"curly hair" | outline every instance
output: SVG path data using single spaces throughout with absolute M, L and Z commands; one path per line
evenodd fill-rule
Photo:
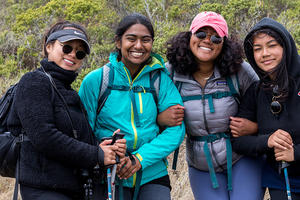
M 167 42 L 167 58 L 169 62 L 177 73 L 187 75 L 191 75 L 198 70 L 198 65 L 196 61 L 195 57 L 190 48 L 190 41 L 192 34 L 191 32 L 180 32 L 172 38 Z M 241 68 L 241 64 L 244 56 L 242 47 L 236 36 L 232 36 L 231 38 L 224 37 L 223 47 L 221 52 L 214 62 L 214 65 L 217 66 L 220 71 L 221 76 L 225 77 L 235 73 Z

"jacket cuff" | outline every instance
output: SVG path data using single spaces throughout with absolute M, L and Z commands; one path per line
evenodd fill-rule
M 268 140 L 271 135 L 272 134 L 269 134 L 265 135 L 261 135 L 261 140 L 259 142 L 258 147 L 259 145 L 258 150 L 258 152 L 263 153 L 265 153 L 269 151 L 273 151 L 273 148 L 269 148 L 268 145 Z
M 98 148 L 98 162 L 99 166 L 104 166 L 104 154 L 103 150 L 99 147 Z
M 294 147 L 294 160 L 296 161 L 300 161 L 300 144 L 296 145 L 294 145 L 293 149 Z

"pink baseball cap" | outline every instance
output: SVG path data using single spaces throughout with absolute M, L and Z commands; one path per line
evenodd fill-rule
M 198 29 L 207 26 L 212 27 L 218 34 L 221 37 L 228 36 L 228 28 L 227 24 L 225 20 L 220 14 L 210 11 L 206 11 L 198 14 L 193 20 L 190 27 L 190 31 L 194 34 Z

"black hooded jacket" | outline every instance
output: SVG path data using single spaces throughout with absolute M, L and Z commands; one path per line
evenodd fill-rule
M 81 108 L 80 99 L 76 91 L 71 88 L 71 84 L 75 79 L 77 75 L 74 71 L 65 70 L 55 64 L 44 59 L 41 63 L 46 72 L 51 75 L 59 91 L 64 98 L 68 106 L 74 125 L 74 129 L 77 130 L 78 138 L 75 139 L 72 132 L 71 122 L 63 105 L 62 101 L 55 92 L 48 77 L 39 69 L 24 75 L 19 82 L 15 98 L 12 106 L 13 111 L 8 120 L 9 129 L 12 133 L 19 132 L 21 127 L 23 128 L 30 141 L 21 143 L 20 168 L 20 183 L 32 187 L 46 189 L 51 189 L 67 191 L 78 191 L 82 186 L 79 180 L 79 169 L 91 169 L 98 164 L 103 165 L 103 152 L 95 143 L 95 139 L 84 113 Z
M 252 36 L 255 31 L 264 28 L 272 29 L 280 35 L 284 41 L 286 57 L 286 63 L 289 79 L 290 80 L 288 97 L 282 104 L 283 108 L 281 113 L 276 116 L 271 113 L 270 109 L 270 105 L 272 101 L 272 93 L 262 89 L 257 82 L 252 84 L 247 91 L 241 103 L 238 114 L 239 117 L 243 117 L 258 123 L 258 135 L 244 136 L 232 139 L 232 148 L 238 153 L 246 155 L 255 156 L 266 154 L 268 162 L 274 170 L 278 171 L 279 163 L 275 161 L 274 153 L 273 149 L 269 148 L 267 144 L 269 136 L 278 129 L 286 130 L 291 136 L 293 140 L 295 161 L 291 162 L 289 168 L 288 166 L 289 175 L 295 179 L 300 180 L 300 99 L 300 57 L 298 54 L 294 40 L 288 31 L 279 23 L 269 18 L 264 18 L 254 26 L 245 39 L 244 46 L 246 55 L 250 64 L 261 78 L 262 75 L 254 59 L 253 48 L 248 41 Z M 292 188 L 297 188 L 300 192 L 300 181 L 299 181 L 297 185 L 291 185 Z

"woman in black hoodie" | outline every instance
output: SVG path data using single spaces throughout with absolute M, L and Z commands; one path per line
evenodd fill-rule
M 41 67 L 34 71 L 24 75 L 19 82 L 13 104 L 13 111 L 8 120 L 9 129 L 13 133 L 18 133 L 23 130 L 30 141 L 21 143 L 20 165 L 19 178 L 22 200 L 37 200 L 54 199 L 65 200 L 84 199 L 83 183 L 87 180 L 83 180 L 82 172 L 92 171 L 95 167 L 101 170 L 104 165 L 112 164 L 116 163 L 115 157 L 116 153 L 120 156 L 124 157 L 126 146 L 126 140 L 118 140 L 115 145 L 108 145 L 111 141 L 105 141 L 98 145 L 87 120 L 77 92 L 71 88 L 71 84 L 77 76 L 76 72 L 81 66 L 85 55 L 90 53 L 90 48 L 85 30 L 82 26 L 66 21 L 56 23 L 45 35 L 44 42 L 44 58 L 41 62 Z M 55 91 L 46 73 L 50 74 L 59 93 Z M 62 98 L 57 94 L 61 94 Z M 69 116 L 67 110 L 69 110 Z
M 269 18 L 265 18 L 256 24 L 246 37 L 244 43 L 245 52 L 249 62 L 260 77 L 260 81 L 251 85 L 247 91 L 240 105 L 238 116 L 245 118 L 258 123 L 258 131 L 256 135 L 243 136 L 234 138 L 232 146 L 235 151 L 242 154 L 255 156 L 266 155 L 266 163 L 263 170 L 263 178 L 262 182 L 264 187 L 268 187 L 272 200 L 276 199 L 280 200 L 287 199 L 286 189 L 286 185 L 282 168 L 287 165 L 293 200 L 300 199 L 300 120 L 300 57 L 298 54 L 294 40 L 288 31 L 279 23 Z M 236 121 L 232 120 L 230 125 L 233 132 L 238 130 L 240 126 Z

